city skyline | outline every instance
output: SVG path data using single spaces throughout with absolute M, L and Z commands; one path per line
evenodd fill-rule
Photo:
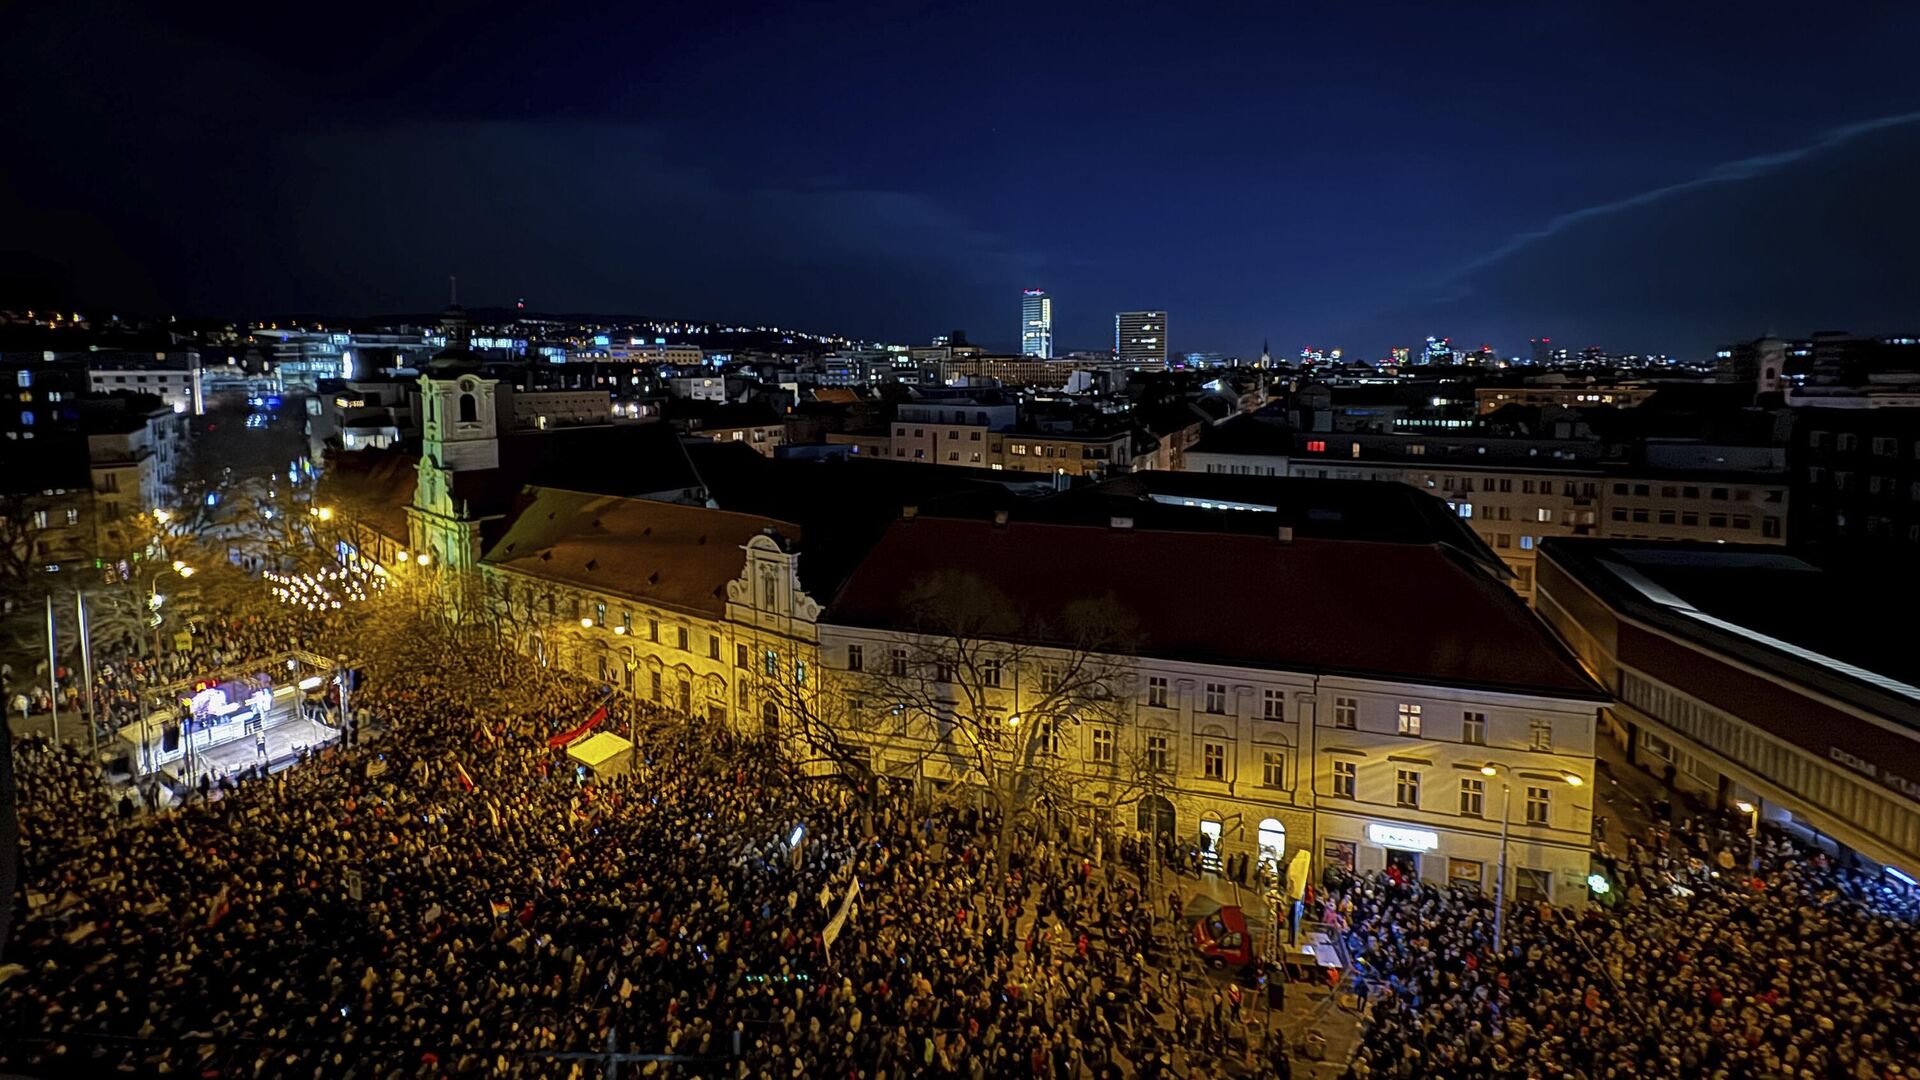
M 1104 320 L 1146 298 L 1178 314 L 1173 350 L 1254 355 L 1261 340 L 1336 343 L 1369 358 L 1437 332 L 1520 356 L 1534 336 L 1690 357 L 1785 326 L 1838 326 L 1901 332 L 1917 274 L 1900 256 L 1920 228 L 1902 193 L 1907 162 L 1920 154 L 1920 95 L 1898 82 L 1898 50 L 1920 13 L 1884 10 L 1845 27 L 1780 8 L 1727 24 L 1578 8 L 1499 15 L 1403 10 L 1328 19 L 1179 17 L 1154 26 L 1170 62 L 1116 81 L 1090 61 L 1144 28 L 1137 20 L 1045 13 L 1018 42 L 998 35 L 993 11 L 932 12 L 895 22 L 848 9 L 805 21 L 777 11 L 736 24 L 681 10 L 640 31 L 606 17 L 600 33 L 504 4 L 467 19 L 380 16 L 370 39 L 352 10 L 311 26 L 85 3 L 21 16 L 21 39 L 45 42 L 6 71 L 0 116 L 19 149 L 0 181 L 0 207 L 20 225 L 4 243 L 0 290 L 9 306 L 47 299 L 143 312 L 413 311 L 457 272 L 469 304 L 668 313 L 675 318 L 808 325 L 881 340 L 919 341 L 958 325 L 1010 353 L 1005 296 L 1037 281 L 1062 302 L 1055 345 L 1079 349 L 1104 339 Z M 1044 160 L 1071 162 L 1155 131 L 1156 153 L 1125 172 L 1030 168 L 1032 153 L 1006 153 L 1034 100 L 1054 103 Z M 1555 56 L 1551 79 L 1433 79 L 1425 59 L 1434 55 Z M 1783 85 L 1751 57 L 1789 50 L 1851 55 L 1854 78 L 1813 88 Z M 813 78 L 799 57 L 859 55 L 867 79 Z M 1363 76 L 1302 82 L 1269 75 L 1302 57 Z M 927 73 L 958 65 L 1005 76 L 936 84 Z M 1198 57 L 1233 76 L 1200 84 L 1177 74 Z M 60 59 L 81 52 L 96 57 L 95 75 L 78 82 Z M 706 74 L 712 41 L 738 76 L 718 84 Z M 612 60 L 638 48 L 651 58 L 642 74 Z M 107 144 L 125 168 L 90 167 Z

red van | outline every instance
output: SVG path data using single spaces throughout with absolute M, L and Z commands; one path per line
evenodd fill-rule
M 1255 959 L 1253 935 L 1249 932 L 1243 911 L 1238 906 L 1226 906 L 1211 914 L 1200 917 L 1193 925 L 1193 937 L 1196 950 L 1209 965 L 1217 969 L 1229 967 L 1240 968 L 1250 965 Z

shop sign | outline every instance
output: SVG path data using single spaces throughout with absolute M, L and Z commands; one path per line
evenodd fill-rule
M 1374 823 L 1367 826 L 1367 836 L 1370 842 L 1382 847 L 1407 850 L 1428 851 L 1438 849 L 1440 837 L 1432 831 Z

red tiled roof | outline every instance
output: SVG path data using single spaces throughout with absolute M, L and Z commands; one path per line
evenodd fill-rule
M 515 508 L 509 529 L 486 553 L 484 560 L 489 565 L 684 612 L 721 618 L 725 611 L 725 585 L 744 572 L 743 545 L 771 527 L 789 542 L 800 539 L 800 527 L 768 518 L 643 499 L 596 495 L 545 487 L 527 487 Z
M 845 625 L 905 629 L 911 625 L 906 598 L 919 583 L 935 572 L 969 574 L 1014 600 L 1024 625 L 1058 624 L 1069 603 L 1108 596 L 1134 619 L 1135 653 L 1205 663 L 1359 676 L 1592 700 L 1605 697 L 1510 589 L 1437 546 L 1306 539 L 1284 544 L 1266 536 L 1188 533 L 1013 522 L 999 527 L 987 521 L 923 518 L 898 520 L 840 590 L 822 620 Z

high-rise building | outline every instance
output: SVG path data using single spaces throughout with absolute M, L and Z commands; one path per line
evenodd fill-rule
M 1455 354 L 1450 342 L 1450 338 L 1429 336 L 1426 340 L 1419 362 L 1428 365 L 1449 365 L 1455 362 Z
M 1050 360 L 1053 354 L 1051 299 L 1043 289 L 1030 288 L 1023 290 L 1021 334 L 1021 354 Z
M 1167 366 L 1166 312 L 1162 311 L 1130 311 L 1117 313 L 1115 319 L 1115 358 L 1124 366 L 1142 369 L 1161 370 Z

